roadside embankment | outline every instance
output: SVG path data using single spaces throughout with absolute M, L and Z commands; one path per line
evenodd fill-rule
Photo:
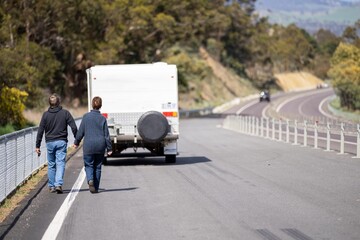
M 283 73 L 275 74 L 275 77 L 277 85 L 285 92 L 297 91 L 304 90 L 314 89 L 318 86 L 324 84 L 324 81 L 308 72 L 292 72 L 290 73 Z

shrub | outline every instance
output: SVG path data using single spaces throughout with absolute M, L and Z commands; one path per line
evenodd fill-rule
M 0 135 L 2 135 L 10 133 L 15 131 L 15 127 L 14 129 L 13 125 L 9 124 L 4 125 L 6 126 L 0 126 Z
M 24 91 L 22 91 L 16 88 L 11 88 L 4 86 L 0 91 L 1 95 L 0 96 L 0 113 L 1 111 L 0 120 L 0 126 L 4 126 L 9 124 L 13 124 L 16 128 L 22 128 L 26 126 L 26 121 L 23 115 L 23 111 L 25 108 L 25 104 L 28 94 Z

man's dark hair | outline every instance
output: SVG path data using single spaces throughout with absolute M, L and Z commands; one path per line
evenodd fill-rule
M 92 101 L 92 108 L 96 110 L 99 110 L 102 106 L 102 99 L 99 97 L 97 96 L 93 98 Z
M 49 97 L 49 104 L 51 108 L 56 107 L 60 105 L 60 97 L 56 94 L 55 93 L 53 94 Z

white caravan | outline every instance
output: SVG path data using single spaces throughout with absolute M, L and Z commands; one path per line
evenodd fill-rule
M 165 156 L 165 161 L 169 163 L 175 163 L 177 152 L 177 141 L 179 137 L 178 85 L 176 65 L 159 62 L 160 63 L 146 64 L 102 65 L 97 65 L 87 69 L 89 111 L 91 108 L 91 101 L 93 97 L 98 96 L 102 98 L 102 104 L 101 112 L 107 119 L 114 155 L 115 156 L 121 156 L 123 151 L 129 148 L 134 149 L 134 155 L 141 154 L 137 150 L 141 148 L 149 150 L 151 155 L 160 156 Z

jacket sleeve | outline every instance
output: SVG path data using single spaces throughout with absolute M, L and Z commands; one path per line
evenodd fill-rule
M 41 119 L 37 133 L 36 144 L 36 148 L 40 148 L 41 144 L 41 143 L 45 129 L 46 120 L 44 119 L 46 118 L 45 115 L 47 113 L 44 113 Z
M 81 141 L 84 136 L 85 124 L 85 120 L 83 116 L 83 120 L 81 122 L 79 129 L 76 134 L 74 142 L 75 145 L 79 145 Z
M 74 120 L 72 116 L 68 111 L 67 113 L 67 117 L 66 119 L 67 123 L 70 127 L 74 136 L 75 138 L 77 134 L 77 132 L 78 130 Z
M 106 148 L 108 152 L 111 151 L 112 151 L 112 146 L 110 137 L 108 127 L 106 119 L 104 122 L 103 128 L 106 145 Z

